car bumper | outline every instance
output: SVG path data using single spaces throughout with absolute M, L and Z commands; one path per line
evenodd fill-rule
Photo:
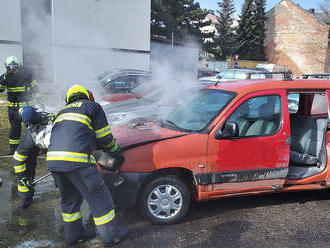
M 147 176 L 152 173 L 120 173 L 119 175 L 124 178 L 124 182 L 116 187 L 113 186 L 114 182 L 114 178 L 115 174 L 110 172 L 103 175 L 104 179 L 110 190 L 114 201 L 117 208 L 121 209 L 125 209 L 133 207 L 137 201 L 137 197 L 140 190 L 143 182 Z

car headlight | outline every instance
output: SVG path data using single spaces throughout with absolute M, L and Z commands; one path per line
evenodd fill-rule
M 115 113 L 107 115 L 109 122 L 114 122 L 122 120 L 126 115 L 125 113 Z

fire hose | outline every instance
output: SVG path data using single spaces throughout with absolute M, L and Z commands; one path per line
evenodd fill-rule
M 119 156 L 114 157 L 112 156 L 108 153 L 101 150 L 96 150 L 98 151 L 94 151 L 93 154 L 97 162 L 97 164 L 100 168 L 105 170 L 108 171 L 115 171 L 119 170 L 123 163 L 124 163 L 125 159 L 124 157 L 119 155 Z M 32 182 L 32 186 L 34 186 L 41 181 L 51 175 L 50 171 L 49 173 Z M 0 187 L 2 182 L 1 178 L 0 177 Z
M 122 165 L 124 163 L 125 159 L 124 157 L 120 155 L 115 157 L 112 156 L 108 153 L 101 150 L 98 150 L 93 152 L 93 154 L 97 162 L 97 165 L 102 169 L 108 171 L 118 171 Z M 34 186 L 41 181 L 51 175 L 51 173 L 50 172 L 45 175 L 39 178 L 32 182 L 32 186 Z M 0 178 L 0 186 L 1 186 L 3 181 L 1 177 Z M 5 157 L 13 157 L 11 156 L 1 156 L 0 158 Z

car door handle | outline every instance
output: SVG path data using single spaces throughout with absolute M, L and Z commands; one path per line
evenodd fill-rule
M 286 139 L 286 143 L 289 147 L 291 144 L 291 136 L 287 136 Z

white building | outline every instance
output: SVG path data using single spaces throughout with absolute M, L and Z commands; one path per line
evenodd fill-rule
M 53 82 L 92 80 L 100 73 L 106 70 L 123 67 L 149 70 L 150 66 L 150 16 L 151 0 L 69 0 L 65 1 L 43 0 L 26 1 L 22 0 L 0 0 L 0 64 L 10 55 L 16 55 L 22 60 L 25 66 L 33 69 L 39 81 Z M 0 65 L 0 74 L 5 71 L 5 67 Z
M 218 24 L 218 21 L 216 16 L 210 13 L 208 14 L 207 14 L 203 21 L 205 22 L 207 21 L 211 21 L 211 24 L 200 28 L 201 32 L 204 33 L 210 33 L 214 32 L 217 37 L 219 34 L 216 28 L 216 24 Z M 213 39 L 211 38 L 208 38 L 204 39 L 204 42 L 211 41 L 209 42 L 213 42 Z
M 210 13 L 208 14 L 207 14 L 204 20 L 205 22 L 207 21 L 211 21 L 211 24 L 200 28 L 200 30 L 204 33 L 209 33 L 214 32 L 215 34 L 215 36 L 219 36 L 219 33 L 217 29 L 216 30 L 216 26 L 219 22 L 216 15 Z M 233 28 L 238 26 L 239 24 L 239 17 L 237 17 L 235 16 L 233 20 L 233 24 L 231 25 Z M 207 38 L 203 41 L 205 42 L 210 41 L 212 42 L 214 40 L 211 38 Z

